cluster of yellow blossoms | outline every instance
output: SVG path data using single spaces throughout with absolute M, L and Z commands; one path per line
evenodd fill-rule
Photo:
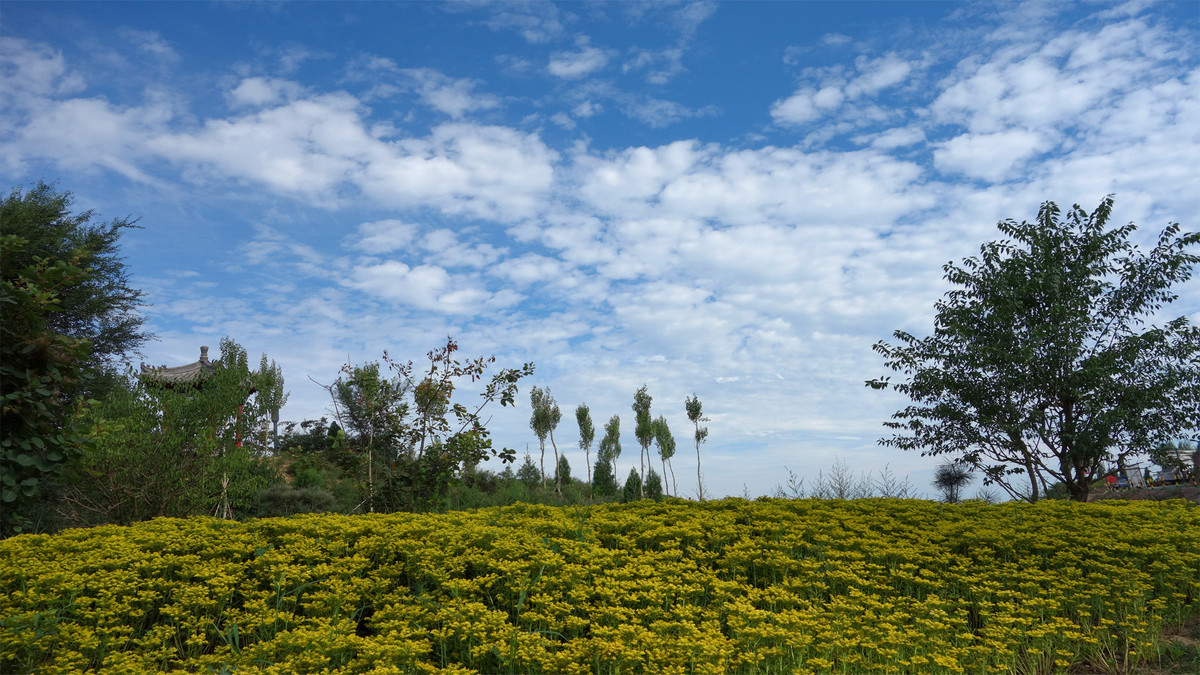
M 1155 651 L 1162 629 L 1200 611 L 1200 507 L 1182 502 L 1136 502 L 943 505 L 917 500 L 723 500 L 557 508 L 527 505 L 436 515 L 301 516 L 245 522 L 162 519 L 133 525 L 10 538 L 0 543 L 0 672 L 469 673 L 1054 673 L 1080 663 L 1128 665 Z

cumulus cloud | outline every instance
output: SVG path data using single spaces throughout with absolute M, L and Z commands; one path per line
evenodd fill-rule
M 1047 140 L 1039 133 L 1027 130 L 1013 130 L 1001 132 L 980 134 L 963 134 L 947 141 L 934 151 L 935 165 L 942 171 L 961 173 L 967 176 L 995 182 L 1003 179 L 1037 153 L 1047 148 Z
M 302 90 L 299 84 L 291 81 L 261 77 L 248 77 L 241 80 L 237 86 L 229 92 L 228 97 L 231 104 L 236 107 L 259 107 L 299 97 Z
M 613 56 L 611 51 L 591 46 L 587 38 L 580 38 L 577 42 L 577 50 L 570 52 L 562 51 L 554 53 L 551 57 L 547 69 L 551 74 L 564 79 L 576 79 L 584 77 L 604 67 Z
M 963 61 L 930 108 L 940 122 L 959 124 L 976 133 L 989 133 L 1017 126 L 1043 129 L 1048 126 L 1073 126 L 1079 117 L 1103 103 L 1107 105 L 1123 91 L 1162 77 L 1167 70 L 1170 57 L 1162 52 L 1162 44 L 1171 44 L 1172 38 L 1162 30 L 1136 18 L 1103 27 L 1094 34 L 1079 30 L 1068 31 L 1043 44 L 1019 42 L 997 52 L 993 59 Z
M 500 101 L 497 96 L 486 94 L 477 94 L 472 91 L 480 83 L 476 80 L 450 78 L 437 71 L 430 69 L 408 69 L 404 71 L 413 81 L 422 101 L 427 105 L 449 115 L 455 119 L 462 118 L 466 113 L 499 107 Z
M 224 92 L 233 112 L 205 106 L 187 109 L 170 97 L 102 96 L 87 89 L 60 53 L 42 45 L 1 38 L 5 99 L 0 157 L 88 174 L 119 172 L 135 181 L 174 180 L 190 200 L 234 199 L 257 223 L 227 247 L 198 250 L 172 273 L 153 274 L 155 320 L 186 330 L 159 330 L 189 360 L 202 333 L 233 334 L 269 351 L 298 383 L 306 372 L 325 379 L 343 363 L 376 358 L 385 347 L 407 359 L 453 333 L 470 353 L 496 353 L 505 364 L 537 360 L 539 383 L 552 385 L 561 402 L 588 401 L 598 419 L 628 409 L 630 394 L 644 383 L 677 430 L 689 428 L 681 410 L 684 395 L 701 394 L 715 434 L 704 460 L 721 469 L 712 486 L 725 493 L 787 464 L 802 472 L 828 467 L 835 451 L 883 464 L 874 445 L 879 423 L 903 403 L 886 393 L 864 398 L 862 382 L 883 373 L 869 346 L 895 329 L 929 331 L 933 303 L 946 289 L 941 264 L 974 253 L 1002 217 L 1030 218 L 1043 199 L 1087 201 L 1117 191 L 1120 221 L 1135 220 L 1149 230 L 1200 211 L 1195 154 L 1200 142 L 1200 71 L 1172 28 L 1128 15 L 1094 27 L 1082 20 L 1049 37 L 999 33 L 962 53 L 954 34 L 920 54 L 876 50 L 865 38 L 836 65 L 802 72 L 769 110 L 778 126 L 812 125 L 800 143 L 779 128 L 730 138 L 648 134 L 634 144 L 600 133 L 602 118 L 570 130 L 570 124 L 613 110 L 654 125 L 702 114 L 704 110 L 582 81 L 618 58 L 583 41 L 559 55 L 545 43 L 563 34 L 545 5 L 486 5 L 488 25 L 542 41 L 536 60 L 561 69 L 547 96 L 561 105 L 513 112 L 481 92 L 498 85 L 490 80 L 461 79 L 375 57 L 350 64 L 372 77 L 342 80 L 345 92 L 261 75 L 231 81 Z M 412 119 L 364 97 L 371 78 L 412 93 L 451 120 L 414 130 Z M 623 51 L 630 73 L 648 78 L 676 63 L 672 46 Z M 496 443 L 515 447 L 528 438 L 527 418 L 496 417 Z M 320 415 L 326 401 L 295 387 L 295 415 Z M 1194 316 L 1198 291 L 1187 288 L 1181 301 Z M 850 43 L 846 36 L 829 36 L 826 48 Z M 532 132 L 549 118 L 564 127 Z M 488 125 L 468 120 L 488 110 Z
M 818 84 L 804 84 L 788 97 L 776 101 L 770 108 L 770 114 L 778 125 L 801 125 L 834 115 L 844 104 L 875 96 L 884 90 L 904 82 L 914 70 L 914 64 L 906 58 L 896 54 L 888 54 L 875 60 L 861 55 L 855 61 L 855 74 L 848 75 L 840 69 L 806 73 L 804 80 L 817 80 Z M 858 117 L 876 117 L 872 107 L 866 105 L 855 112 Z
M 347 281 L 350 286 L 381 299 L 419 309 L 448 314 L 468 314 L 479 311 L 487 305 L 509 305 L 518 297 L 510 293 L 498 296 L 481 287 L 470 276 L 454 274 L 439 266 L 430 264 L 410 266 L 395 259 L 381 262 L 361 264 L 355 268 Z

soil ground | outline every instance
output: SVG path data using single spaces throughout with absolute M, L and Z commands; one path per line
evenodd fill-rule
M 1200 503 L 1200 485 L 1186 484 L 1182 485 L 1108 491 L 1104 488 L 1095 488 L 1090 492 L 1088 501 L 1098 501 L 1110 499 L 1139 500 L 1152 500 L 1185 499 Z

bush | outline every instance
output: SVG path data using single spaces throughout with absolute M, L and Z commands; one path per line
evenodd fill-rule
M 240 522 L 203 518 L 167 519 L 0 540 L 0 672 L 235 672 L 239 673 L 366 672 L 841 672 L 950 673 L 1138 672 L 1167 649 L 1163 635 L 1196 615 L 1200 589 L 1200 509 L 1181 501 L 985 505 L 970 501 L 952 509 L 928 500 L 724 500 L 699 503 L 671 500 L 623 505 L 552 507 L 529 504 L 446 514 L 308 515 Z
M 313 487 L 294 487 L 279 483 L 268 486 L 257 493 L 250 504 L 249 516 L 259 518 L 284 516 L 305 513 L 327 513 L 336 511 L 337 499 L 329 490 Z
M 657 501 L 661 501 L 663 497 L 663 490 L 662 479 L 653 468 L 650 468 L 645 484 L 644 492 L 647 499 L 651 499 Z

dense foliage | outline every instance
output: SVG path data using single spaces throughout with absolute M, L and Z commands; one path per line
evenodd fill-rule
M 79 417 L 88 427 L 89 448 L 64 472 L 62 500 L 57 507 L 71 524 L 129 523 L 159 516 L 220 515 L 232 518 L 270 478 L 260 459 L 267 447 L 252 444 L 261 440 L 275 399 L 270 395 L 283 387 L 278 368 L 263 359 L 260 370 L 252 370 L 244 348 L 226 337 L 220 344 L 221 353 L 210 374 L 195 382 L 170 385 L 146 376 L 130 375 L 104 397 L 81 411 Z
M 91 223 L 93 211 L 71 214 L 72 195 L 41 182 L 26 192 L 15 188 L 0 204 L 0 323 L 0 389 L 0 536 L 45 528 L 49 502 L 54 500 L 58 474 L 85 445 L 81 427 L 71 419 L 82 400 L 106 391 L 118 360 L 132 353 L 151 336 L 142 329 L 142 292 L 129 288 L 127 271 L 116 250 L 122 231 L 135 225 L 126 218 L 100 224 Z
M 1126 458 L 1148 454 L 1162 442 L 1193 435 L 1200 426 L 1200 329 L 1183 316 L 1147 326 L 1176 297 L 1171 287 L 1187 282 L 1199 261 L 1200 233 L 1181 233 L 1177 223 L 1162 230 L 1153 249 L 1144 253 L 1131 242 L 1136 226 L 1108 227 L 1113 201 L 1109 196 L 1090 215 L 1077 205 L 1064 214 L 1053 201 L 1043 204 L 1034 223 L 1006 220 L 997 225 L 1004 239 L 984 243 L 978 256 L 945 265 L 945 279 L 955 287 L 937 302 L 934 334 L 921 338 L 896 330 L 896 346 L 879 341 L 874 348 L 904 380 L 891 385 L 887 377 L 867 382 L 877 388 L 893 387 L 913 401 L 885 424 L 897 433 L 880 441 L 886 446 L 949 457 L 982 473 L 985 484 L 997 484 L 1014 497 L 1036 501 L 1054 484 L 1062 484 L 1072 499 L 1086 501 L 1090 485 L 1108 464 L 1124 465 Z
M 1123 671 L 1157 656 L 1163 629 L 1197 614 L 1200 604 L 1200 508 L 1183 502 L 943 504 L 911 500 L 726 500 L 555 508 L 528 505 L 435 515 L 300 516 L 240 523 L 201 518 L 13 537 L 0 545 L 0 672 L 68 672 L 419 673 L 423 672 L 686 673 L 760 672 L 1053 673 L 1085 664 L 1094 671 Z

